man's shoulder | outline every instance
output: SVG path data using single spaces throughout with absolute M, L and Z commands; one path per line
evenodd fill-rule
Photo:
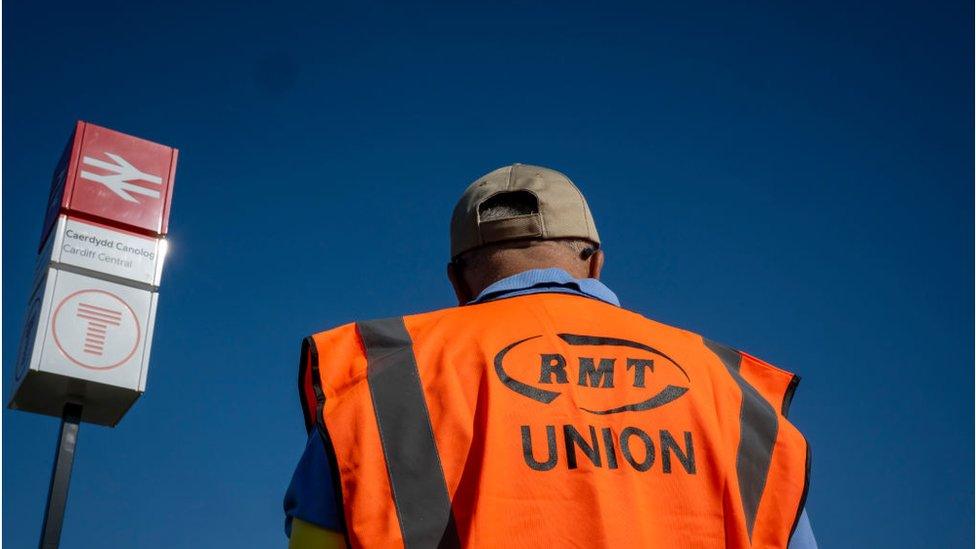
M 466 308 L 460 307 L 450 307 L 424 312 L 417 312 L 396 316 L 361 319 L 340 324 L 311 334 L 307 339 L 313 340 L 317 343 L 333 340 L 349 338 L 357 335 L 360 326 L 387 322 L 413 322 L 419 320 L 434 319 L 450 315 Z
M 356 322 L 348 322 L 337 326 L 313 333 L 305 338 L 305 344 L 309 344 L 315 347 L 321 348 L 329 346 L 329 344 L 343 339 L 347 339 L 355 335 L 356 331 Z
M 526 295 L 486 302 L 411 313 L 400 316 L 352 321 L 317 332 L 306 338 L 306 342 L 319 349 L 331 349 L 350 345 L 361 347 L 360 329 L 362 325 L 401 324 L 408 333 L 427 332 L 431 329 L 456 326 L 474 329 L 480 326 L 486 328 L 493 323 L 505 323 L 507 315 L 519 315 L 535 304 L 543 303 L 548 306 L 558 302 L 568 305 L 563 309 L 556 307 L 549 310 L 572 312 L 582 311 L 590 318 L 612 318 L 615 325 L 630 325 L 633 330 L 655 333 L 670 339 L 701 342 L 705 337 L 694 331 L 657 320 L 637 311 L 623 308 L 594 299 L 571 295 L 554 293 Z

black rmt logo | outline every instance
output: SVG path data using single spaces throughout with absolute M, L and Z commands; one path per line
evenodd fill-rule
M 579 357 L 577 383 L 581 386 L 608 388 L 614 388 L 614 380 L 616 358 L 599 358 L 599 365 L 593 357 Z M 566 369 L 567 363 L 566 358 L 560 354 L 541 354 L 540 378 L 539 383 L 549 384 L 556 383 L 567 384 L 568 380 Z M 632 387 L 645 388 L 645 371 L 649 369 L 652 373 L 654 368 L 654 360 L 644 359 L 626 358 L 626 369 L 628 373 L 632 372 Z
M 505 357 L 518 346 L 542 336 L 533 336 L 511 343 L 496 354 L 494 364 L 496 375 L 506 387 L 521 395 L 548 405 L 563 393 L 553 388 L 573 382 L 582 387 L 601 389 L 611 389 L 623 383 L 638 389 L 646 388 L 649 373 L 653 375 L 657 361 L 675 369 L 690 383 L 690 379 L 686 371 L 671 358 L 654 348 L 641 343 L 618 338 L 569 334 L 564 333 L 557 336 L 571 346 L 606 346 L 638 349 L 658 358 L 626 358 L 622 365 L 614 358 L 579 356 L 574 371 L 564 355 L 557 353 L 539 353 L 539 374 L 537 383 L 532 385 L 514 378 L 505 370 Z M 632 411 L 641 411 L 653 409 L 676 400 L 688 391 L 689 387 L 669 384 L 645 400 L 602 409 L 579 408 L 584 411 L 596 415 L 604 415 Z

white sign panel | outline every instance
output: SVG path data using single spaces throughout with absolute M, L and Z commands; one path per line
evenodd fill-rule
M 19 345 L 14 377 L 15 383 L 21 379 L 34 359 L 32 355 L 35 351 L 39 353 L 40 349 L 34 345 L 42 312 L 46 283 L 46 279 L 42 277 L 39 285 L 35 286 L 28 307 L 21 339 Z
M 155 287 L 159 287 L 166 246 L 165 240 L 114 230 L 104 226 L 61 215 L 40 260 L 70 265 Z
M 81 379 L 141 392 L 145 389 L 146 370 L 154 321 L 157 293 L 52 268 L 36 291 L 29 307 L 29 316 L 15 376 L 17 381 L 35 371 Z

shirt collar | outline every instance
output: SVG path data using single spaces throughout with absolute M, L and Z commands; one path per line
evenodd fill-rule
M 540 293 L 564 293 L 594 298 L 616 306 L 621 306 L 618 298 L 608 287 L 598 280 L 592 278 L 576 279 L 563 269 L 554 268 L 532 269 L 497 281 L 486 288 L 474 299 L 467 304 L 481 303 L 505 297 L 510 297 Z

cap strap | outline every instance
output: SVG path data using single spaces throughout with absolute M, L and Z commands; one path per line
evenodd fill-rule
M 542 216 L 537 213 L 533 213 L 510 218 L 487 221 L 480 223 L 479 228 L 482 244 L 525 238 L 539 238 L 544 237 L 544 227 Z

